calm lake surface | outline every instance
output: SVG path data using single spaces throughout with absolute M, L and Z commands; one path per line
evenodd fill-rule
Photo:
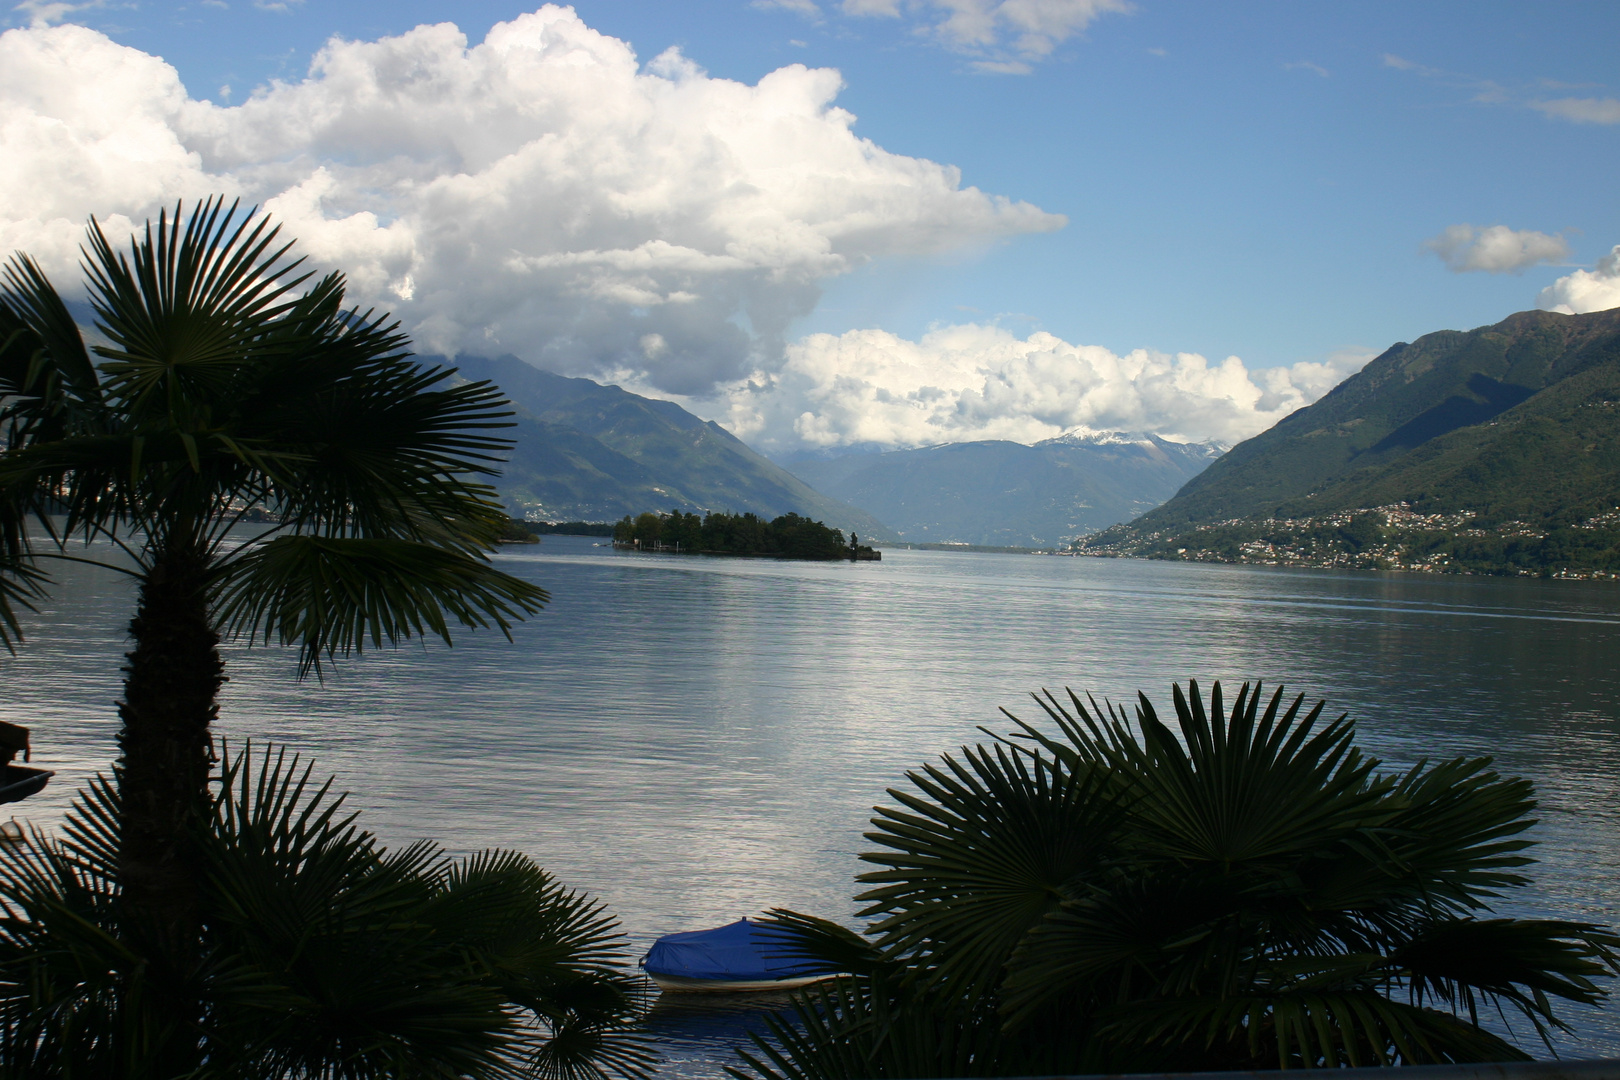
M 229 738 L 270 739 L 299 749 L 353 792 L 364 823 L 394 843 L 428 836 L 459 852 L 497 845 L 525 850 L 562 879 L 605 899 L 640 948 L 662 933 L 711 926 L 779 905 L 850 921 L 861 833 L 873 807 L 918 764 L 1007 725 L 996 709 L 1039 715 L 1027 692 L 1067 686 L 1129 701 L 1141 687 L 1168 713 L 1171 680 L 1280 681 L 1358 719 L 1361 743 L 1393 765 L 1456 755 L 1493 755 L 1504 772 L 1532 777 L 1541 799 L 1537 883 L 1511 910 L 1620 924 L 1620 588 L 1613 584 L 1459 578 L 945 552 L 885 551 L 883 562 L 833 565 L 616 553 L 588 538 L 553 537 L 501 557 L 502 567 L 551 589 L 553 604 L 507 642 L 497 633 L 464 634 L 453 649 L 411 646 L 340 664 L 324 682 L 297 683 L 291 652 L 231 649 L 220 727 Z M 59 772 L 47 792 L 7 810 L 48 826 L 81 781 L 112 762 L 120 661 L 131 591 L 119 576 L 72 565 L 16 658 L 0 656 L 5 718 L 33 727 L 36 763 Z M 718 1076 L 748 1013 L 664 1006 L 653 1015 L 671 1076 Z M 1620 1001 L 1604 1012 L 1564 1010 L 1579 1030 L 1559 1050 L 1574 1057 L 1620 1056 Z

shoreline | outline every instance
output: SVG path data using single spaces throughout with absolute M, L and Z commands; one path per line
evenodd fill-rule
M 1186 554 L 1156 554 L 1084 549 L 1058 554 L 1105 559 L 1132 559 L 1144 561 L 1197 563 L 1242 566 L 1260 566 L 1294 569 L 1309 569 L 1421 574 L 1443 577 L 1463 577 L 1554 580 L 1597 582 L 1620 581 L 1620 572 L 1583 568 L 1562 568 L 1558 570 L 1520 568 L 1515 572 L 1510 572 L 1428 565 L 1412 565 L 1389 561 L 1356 563 L 1332 560 L 1312 560 L 1308 558 L 1265 558 L 1224 557 L 1208 551 L 1190 552 Z

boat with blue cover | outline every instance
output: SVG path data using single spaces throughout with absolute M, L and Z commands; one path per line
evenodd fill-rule
M 826 969 L 826 963 L 796 955 L 792 933 L 776 925 L 743 920 L 712 929 L 669 934 L 658 939 L 639 964 L 658 986 L 664 991 L 751 992 L 793 989 L 837 976 Z

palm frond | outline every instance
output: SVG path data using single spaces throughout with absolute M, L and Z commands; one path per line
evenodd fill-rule
M 434 545 L 401 539 L 300 536 L 280 536 L 223 565 L 215 583 L 215 609 L 219 622 L 230 635 L 301 646 L 303 671 L 319 671 L 321 659 L 429 634 L 451 643 L 450 620 L 469 628 L 494 626 L 509 636 L 512 624 L 538 611 L 549 598 L 545 590 L 495 570 L 486 560 Z
M 214 838 L 207 847 L 212 928 L 223 968 L 244 976 L 215 995 L 214 1029 L 222 1046 L 236 1048 L 220 1064 L 276 1076 L 465 1075 L 483 1077 L 532 1075 L 538 1061 L 558 1076 L 639 1076 L 650 1059 L 632 1024 L 634 1010 L 618 926 L 594 900 L 563 888 L 523 855 L 491 851 L 457 862 L 424 842 L 389 852 L 346 811 L 330 780 L 316 785 L 310 767 L 285 753 L 227 749 L 222 754 L 226 790 L 219 799 Z
M 1529 880 L 1517 870 L 1535 861 L 1524 853 L 1534 844 L 1522 834 L 1534 824 L 1535 797 L 1529 780 L 1504 778 L 1490 768 L 1490 758 L 1458 759 L 1432 764 L 1422 763 L 1411 768 L 1392 792 L 1392 800 L 1403 805 L 1388 823 L 1384 843 L 1394 864 L 1423 883 L 1423 895 L 1440 910 L 1459 912 L 1477 910 L 1505 889 L 1523 886 Z
M 490 433 L 511 426 L 509 405 L 497 389 L 484 382 L 444 386 L 453 370 L 420 366 L 406 356 L 395 356 L 348 371 L 336 360 L 321 363 L 296 396 L 264 396 L 262 403 L 247 402 L 255 417 L 241 426 L 242 438 L 287 449 L 290 458 L 276 473 L 275 499 L 291 529 L 331 536 L 390 535 L 424 538 L 417 526 L 437 519 L 468 527 L 486 549 L 498 536 L 496 518 L 505 516 L 491 490 L 470 478 L 491 475 L 513 443 Z M 346 349 L 351 332 L 326 352 Z
M 890 791 L 899 806 L 879 809 L 864 859 L 884 869 L 860 875 L 875 942 L 835 940 L 805 916 L 784 915 L 815 951 L 872 959 L 857 977 L 803 999 L 796 1025 L 773 1024 L 774 1037 L 742 1057 L 751 1074 L 767 1078 L 956 1075 L 1181 1071 L 1523 1060 L 1525 1051 L 1479 1026 L 1481 1008 L 1520 1018 L 1546 1043 L 1562 1025 L 1551 1001 L 1593 1006 L 1607 996 L 1598 979 L 1616 972 L 1620 938 L 1603 927 L 1571 922 L 1477 918 L 1501 892 L 1523 884 L 1534 795 L 1526 782 L 1500 777 L 1485 759 L 1456 759 L 1389 774 L 1356 748 L 1349 718 L 1323 720 L 1324 706 L 1245 684 L 1229 702 L 1218 682 L 1207 696 L 1193 683 L 1174 688 L 1175 721 L 1167 725 L 1144 695 L 1132 712 L 1076 694 L 1034 696 L 1057 732 L 1017 719 L 1011 733 L 910 774 L 911 789 Z M 978 1046 L 970 1062 L 930 1058 L 932 1048 Z
M 1368 989 L 1354 991 L 1160 999 L 1135 1002 L 1110 1009 L 1101 1019 L 1099 1037 L 1128 1047 L 1143 1043 L 1158 1045 L 1169 1051 L 1204 1055 L 1206 1067 L 1259 1069 L 1324 1068 L 1530 1060 L 1529 1055 L 1485 1030 L 1445 1013 L 1389 999 Z
M 878 917 L 872 928 L 881 950 L 900 957 L 929 949 L 933 962 L 927 978 L 985 991 L 1001 979 L 1003 966 L 1026 934 L 1071 895 L 1076 880 L 1097 867 L 1114 842 L 1114 826 L 1124 815 L 1117 793 L 1092 770 L 1073 771 L 999 747 L 964 749 L 961 761 L 950 756 L 909 776 L 918 793 L 891 788 L 889 793 L 903 808 L 880 808 L 867 837 L 883 849 L 860 857 L 885 869 L 862 873 L 857 880 L 870 887 L 858 895 L 863 917 Z
M 183 204 L 176 205 L 172 220 L 164 211 L 155 229 L 148 223 L 143 240 L 132 238 L 128 257 L 118 252 L 92 217 L 84 266 L 100 331 L 113 343 L 94 350 L 105 359 L 106 393 L 138 422 L 154 416 L 186 424 L 216 396 L 245 358 L 259 352 L 266 339 L 266 328 L 294 309 L 290 294 L 311 275 L 296 273 L 302 260 L 287 260 L 291 242 L 277 245 L 278 227 L 251 211 L 237 222 L 237 204 L 211 198 L 198 205 L 182 226 Z
M 11 1076 L 58 1075 L 134 1075 L 175 1048 L 196 1047 L 201 1034 L 184 1019 L 162 1008 L 152 986 L 175 975 L 150 959 L 140 934 L 124 932 L 117 880 L 107 872 L 105 822 L 95 805 L 108 790 L 106 784 L 76 801 L 66 817 L 78 843 L 63 843 L 35 830 L 27 843 L 0 851 L 0 1074 Z M 89 859 L 80 854 L 83 845 L 95 850 Z
M 1550 1047 L 1551 1030 L 1568 1028 L 1554 1013 L 1547 996 L 1586 1005 L 1600 1005 L 1607 993 L 1593 980 L 1620 973 L 1620 936 L 1594 924 L 1555 920 L 1453 918 L 1436 921 L 1402 944 L 1387 961 L 1396 980 L 1405 987 L 1415 1004 L 1433 1001 L 1454 1010 L 1461 1009 L 1475 1022 L 1481 1005 L 1497 1010 L 1506 1004 L 1531 1025 L 1537 1036 Z
M 207 950 L 199 968 L 183 977 L 202 1014 L 196 1023 L 162 1006 L 172 995 L 153 992 L 165 973 L 156 944 L 126 919 L 115 874 L 120 824 L 117 788 L 101 777 L 74 802 L 61 841 L 35 833 L 31 843 L 0 851 L 0 1075 L 135 1075 L 167 1047 L 180 1046 L 203 1063 L 198 1078 L 444 1076 L 487 1078 L 644 1076 L 652 1058 L 635 1027 L 636 1004 L 617 925 L 594 900 L 564 889 L 524 857 L 495 851 L 458 863 L 430 843 L 389 851 L 358 824 L 329 780 L 317 783 L 310 766 L 281 750 L 223 749 L 222 787 L 197 850 L 203 865 Z
M 898 975 L 904 967 L 904 960 L 884 950 L 867 939 L 843 926 L 825 919 L 782 908 L 773 908 L 758 922 L 779 929 L 785 939 L 778 955 L 784 959 L 819 962 L 824 972 L 863 975 Z
M 12 652 L 23 634 L 17 616 L 18 610 L 34 610 L 34 602 L 45 594 L 51 578 L 38 566 L 29 527 L 40 517 L 37 495 L 25 485 L 8 483 L 0 475 L 0 643 Z
M 525 855 L 514 852 L 484 851 L 457 862 L 439 877 L 434 896 L 419 917 L 440 939 L 467 954 L 510 1003 L 522 1010 L 519 1041 L 526 1049 L 513 1051 L 525 1061 L 528 1075 L 569 1080 L 579 1077 L 640 1076 L 657 1060 L 639 1026 L 638 983 L 627 974 L 627 942 L 617 922 L 598 901 L 563 887 Z
M 43 417 L 66 406 L 69 400 L 85 403 L 99 403 L 102 395 L 99 378 L 87 351 L 76 322 L 52 284 L 31 257 L 19 254 L 8 260 L 0 274 L 0 338 L 6 345 L 0 352 L 0 386 L 7 397 L 35 398 L 34 409 Z
M 61 436 L 69 427 L 69 415 L 97 402 L 100 388 L 77 329 L 61 299 L 33 261 L 19 254 L 8 261 L 0 275 L 0 463 Z M 0 645 L 13 652 L 22 635 L 18 611 L 33 610 L 33 602 L 43 596 L 51 578 L 36 565 L 29 529 L 32 524 L 53 530 L 49 517 L 61 479 L 0 471 L 0 543 Z
M 754 1049 L 737 1051 L 748 1071 L 729 1066 L 726 1071 L 738 1080 L 844 1080 L 857 1077 L 883 1079 L 1016 1075 L 997 1069 L 1005 1059 L 1004 1040 L 992 1016 L 968 1012 L 936 997 L 896 997 L 896 988 L 884 981 L 858 977 L 813 986 L 796 995 L 791 1020 L 766 1016 L 769 1038 L 753 1035 Z

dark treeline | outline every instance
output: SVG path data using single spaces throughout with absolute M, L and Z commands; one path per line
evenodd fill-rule
M 615 527 L 612 523 L 575 521 L 569 522 L 537 522 L 512 517 L 500 540 L 505 543 L 536 543 L 541 535 L 575 535 L 608 537 L 613 535 Z
M 500 543 L 539 543 L 539 537 L 533 523 L 527 522 L 517 518 L 509 518 L 500 538 Z
M 671 551 L 683 553 L 770 556 L 811 560 L 880 559 L 872 547 L 861 545 L 853 532 L 847 540 L 840 531 L 792 512 L 767 521 L 752 513 L 734 514 L 711 512 L 703 517 L 675 510 L 667 514 L 644 513 L 633 519 L 628 515 L 614 526 L 613 536 L 616 543 L 633 544 L 645 550 Z
M 607 537 L 613 536 L 615 527 L 612 522 L 568 521 L 570 522 L 527 522 L 528 527 L 539 535 L 549 535 L 553 534 Z

